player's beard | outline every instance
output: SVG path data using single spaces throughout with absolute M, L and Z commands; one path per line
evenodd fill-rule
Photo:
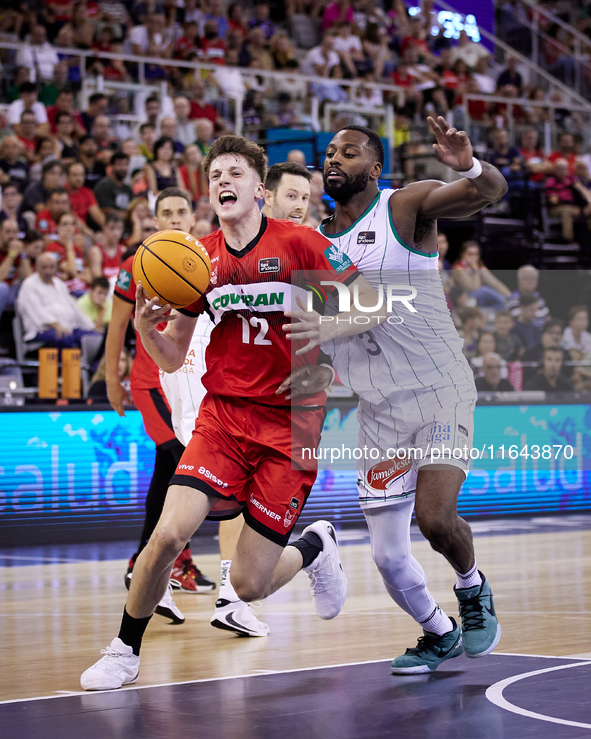
M 369 172 L 364 172 L 350 176 L 341 171 L 343 178 L 343 182 L 328 182 L 323 172 L 323 181 L 326 194 L 340 204 L 349 202 L 354 195 L 364 191 L 367 187 L 369 180 Z

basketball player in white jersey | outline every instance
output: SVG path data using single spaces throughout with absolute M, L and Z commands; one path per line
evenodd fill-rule
M 476 564 L 470 526 L 457 515 L 457 497 L 467 473 L 469 455 L 460 453 L 471 448 L 476 393 L 473 375 L 462 352 L 462 343 L 447 309 L 437 265 L 437 217 L 467 217 L 500 198 L 508 190 L 504 177 L 492 166 L 475 160 L 467 133 L 450 128 L 442 117 L 428 120 L 437 141 L 434 148 L 436 158 L 463 177 L 449 184 L 432 180 L 414 183 L 398 190 L 379 190 L 378 181 L 385 158 L 380 138 L 370 129 L 354 126 L 339 130 L 328 146 L 323 170 L 325 190 L 336 202 L 336 214 L 322 223 L 318 230 L 351 259 L 373 286 L 396 284 L 389 292 L 412 298 L 411 303 L 394 300 L 388 323 L 354 338 L 329 342 L 321 347 L 330 356 L 340 379 L 360 396 L 358 415 L 360 424 L 359 447 L 378 448 L 384 461 L 360 460 L 357 473 L 360 500 L 370 533 L 373 556 L 390 596 L 424 628 L 417 646 L 392 661 L 392 672 L 404 674 L 433 671 L 441 662 L 464 652 L 470 657 L 484 656 L 495 648 L 502 632 L 495 616 L 491 588 Z M 420 530 L 432 546 L 446 558 L 457 574 L 456 592 L 462 624 L 461 628 L 440 609 L 428 591 L 423 570 L 411 554 L 409 527 L 414 506 Z M 397 457 L 388 461 L 388 450 L 394 449 Z M 451 455 L 459 449 L 459 460 Z

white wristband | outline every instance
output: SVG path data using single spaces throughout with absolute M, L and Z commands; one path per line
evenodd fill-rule
M 325 363 L 318 366 L 325 367 L 326 367 L 331 370 L 332 374 L 332 378 L 330 383 L 327 389 L 331 387 L 335 381 L 336 373 L 333 367 L 329 364 Z
M 469 179 L 474 179 L 478 177 L 482 174 L 482 165 L 480 161 L 473 157 L 472 160 L 472 167 L 468 170 L 462 171 L 458 171 L 458 174 L 463 177 Z

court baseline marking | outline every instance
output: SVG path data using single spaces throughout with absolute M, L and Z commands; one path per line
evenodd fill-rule
M 55 691 L 57 694 L 25 698 L 0 701 L 0 705 L 28 702 L 84 695 L 120 693 L 126 691 L 142 690 L 151 688 L 170 687 L 227 680 L 239 679 L 256 677 L 265 674 L 289 674 L 310 671 L 381 663 L 392 661 L 389 659 L 384 660 L 371 660 L 349 663 L 331 664 L 286 670 L 255 670 L 256 674 L 251 673 L 240 675 L 234 675 L 166 683 L 145 685 L 130 685 L 117 690 L 95 691 Z M 577 659 L 550 655 L 541 655 L 506 653 L 498 652 L 499 656 L 511 656 L 547 659 Z M 570 667 L 591 664 L 588 660 L 580 660 L 565 667 Z M 538 672 L 519 675 L 518 679 Z M 563 669 L 561 666 L 549 669 Z
M 541 669 L 516 675 L 502 680 L 492 685 L 486 690 L 485 695 L 490 702 L 499 707 L 510 712 L 526 717 L 547 722 L 587 729 L 591 729 L 591 724 L 572 721 L 548 716 L 527 710 L 509 702 L 503 695 L 503 690 L 512 684 L 525 679 L 542 674 L 582 666 L 591 666 L 591 661 L 586 660 L 570 664 Z

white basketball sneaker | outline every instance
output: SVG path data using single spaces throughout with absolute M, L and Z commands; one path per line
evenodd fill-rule
M 269 626 L 257 618 L 250 604 L 240 601 L 231 601 L 221 598 L 216 602 L 215 611 L 209 622 L 216 628 L 231 631 L 241 636 L 250 636 L 255 637 L 264 636 L 268 636 L 270 632 Z
M 322 540 L 323 548 L 314 561 L 307 567 L 303 568 L 308 574 L 312 596 L 317 614 L 321 618 L 327 620 L 334 618 L 339 614 L 345 602 L 347 591 L 347 579 L 343 569 L 338 550 L 338 543 L 335 530 L 330 522 L 321 520 L 305 528 L 302 535 L 308 532 L 313 532 Z
M 134 654 L 132 648 L 116 637 L 106 649 L 101 650 L 101 654 L 106 655 L 83 673 L 80 680 L 81 687 L 85 690 L 112 690 L 120 688 L 124 685 L 136 682 L 139 675 L 139 664 L 140 658 Z
M 171 619 L 174 624 L 182 624 L 186 619 L 172 598 L 172 586 L 169 584 L 165 593 L 155 609 L 155 614 Z M 131 582 L 132 573 L 128 573 L 127 577 Z

